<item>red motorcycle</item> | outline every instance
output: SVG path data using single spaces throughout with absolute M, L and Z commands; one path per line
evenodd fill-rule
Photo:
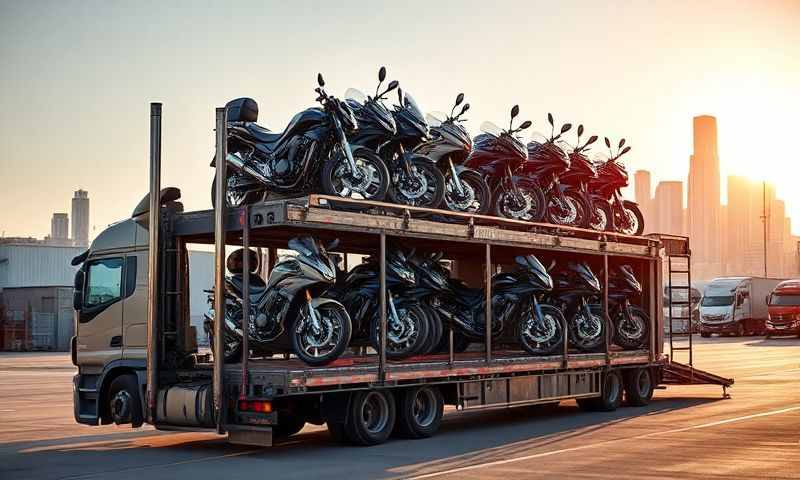
M 479 172 L 486 180 L 493 194 L 493 210 L 495 215 L 506 218 L 538 222 L 544 217 L 545 198 L 543 193 L 536 180 L 520 175 L 520 170 L 528 158 L 526 146 L 514 135 L 532 125 L 531 121 L 525 121 L 516 128 L 512 127 L 514 119 L 519 113 L 519 106 L 515 105 L 511 110 L 511 118 L 508 130 L 504 130 L 490 122 L 484 122 L 481 126 L 482 134 L 476 136 L 473 142 L 473 149 L 466 161 L 465 166 Z
M 605 208 L 602 204 L 599 209 L 593 207 L 593 196 L 589 188 L 590 182 L 598 177 L 597 169 L 591 160 L 587 159 L 586 153 L 589 149 L 589 145 L 593 144 L 599 138 L 595 135 L 591 136 L 585 143 L 581 145 L 581 137 L 584 131 L 583 125 L 579 125 L 577 130 L 578 136 L 577 145 L 569 154 L 570 168 L 559 176 L 559 183 L 565 188 L 564 194 L 567 198 L 580 199 L 575 201 L 586 206 L 587 220 L 584 226 L 599 231 L 604 231 L 609 223 L 611 215 L 610 208 Z
M 606 230 L 631 235 L 642 235 L 644 228 L 644 219 L 638 204 L 622 198 L 621 189 L 629 185 L 628 174 L 623 164 L 618 161 L 620 157 L 630 151 L 630 146 L 624 147 L 626 139 L 621 139 L 618 145 L 616 155 L 612 150 L 610 141 L 606 136 L 605 143 L 609 150 L 610 158 L 603 160 L 597 164 L 598 177 L 589 183 L 589 188 L 593 195 L 593 206 L 596 215 L 600 216 L 601 209 L 610 220 L 606 226 Z

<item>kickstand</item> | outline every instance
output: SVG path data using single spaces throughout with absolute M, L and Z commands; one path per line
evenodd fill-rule
M 730 399 L 732 398 L 730 394 L 727 391 L 727 386 L 725 385 L 722 386 L 723 392 L 722 398 L 725 399 Z

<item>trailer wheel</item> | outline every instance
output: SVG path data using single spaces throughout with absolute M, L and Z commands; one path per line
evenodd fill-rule
M 614 411 L 620 406 L 623 394 L 623 382 L 619 372 L 613 370 L 606 373 L 604 378 L 600 397 L 576 399 L 579 407 L 587 411 Z
M 638 368 L 627 371 L 624 376 L 624 383 L 625 399 L 627 404 L 633 406 L 643 406 L 648 405 L 653 395 L 654 389 L 653 379 L 649 368 Z
M 110 418 L 116 425 L 128 424 L 132 424 L 133 429 L 141 426 L 144 421 L 137 377 L 132 374 L 123 374 L 114 379 L 110 385 L 107 397 Z
M 443 414 L 444 404 L 443 396 L 439 388 L 432 386 L 422 386 L 402 389 L 398 391 L 397 399 L 398 407 L 397 420 L 395 430 L 399 435 L 408 438 L 428 438 L 435 434 L 440 427 Z
M 389 390 L 370 390 L 368 391 L 359 391 L 352 395 L 347 419 L 344 425 L 347 438 L 354 444 L 365 446 L 377 445 L 386 441 L 394 428 L 396 413 L 396 407 L 394 397 Z

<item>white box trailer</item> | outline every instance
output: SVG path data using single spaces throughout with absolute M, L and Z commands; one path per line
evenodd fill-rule
M 763 334 L 765 330 L 765 323 L 768 318 L 768 304 L 767 297 L 781 279 L 755 277 L 720 277 L 713 280 L 705 287 L 700 308 L 701 324 L 701 336 L 710 337 L 712 333 L 727 334 L 733 334 L 739 336 L 747 334 Z

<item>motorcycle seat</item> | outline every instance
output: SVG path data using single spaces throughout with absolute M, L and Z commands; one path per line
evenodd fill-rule
M 248 123 L 246 127 L 247 131 L 251 135 L 253 139 L 260 143 L 273 144 L 277 142 L 281 138 L 283 134 L 281 133 L 272 133 L 269 129 L 260 126 L 255 123 Z
M 484 290 L 482 289 L 471 288 L 461 281 L 453 280 L 451 286 L 454 292 L 465 301 L 468 305 L 473 306 L 480 304 L 484 298 Z
M 260 276 L 254 274 L 250 274 L 250 281 L 249 285 L 251 300 L 252 301 L 268 287 Z M 243 276 L 240 274 L 235 274 L 230 277 L 231 283 L 238 292 L 243 292 Z

